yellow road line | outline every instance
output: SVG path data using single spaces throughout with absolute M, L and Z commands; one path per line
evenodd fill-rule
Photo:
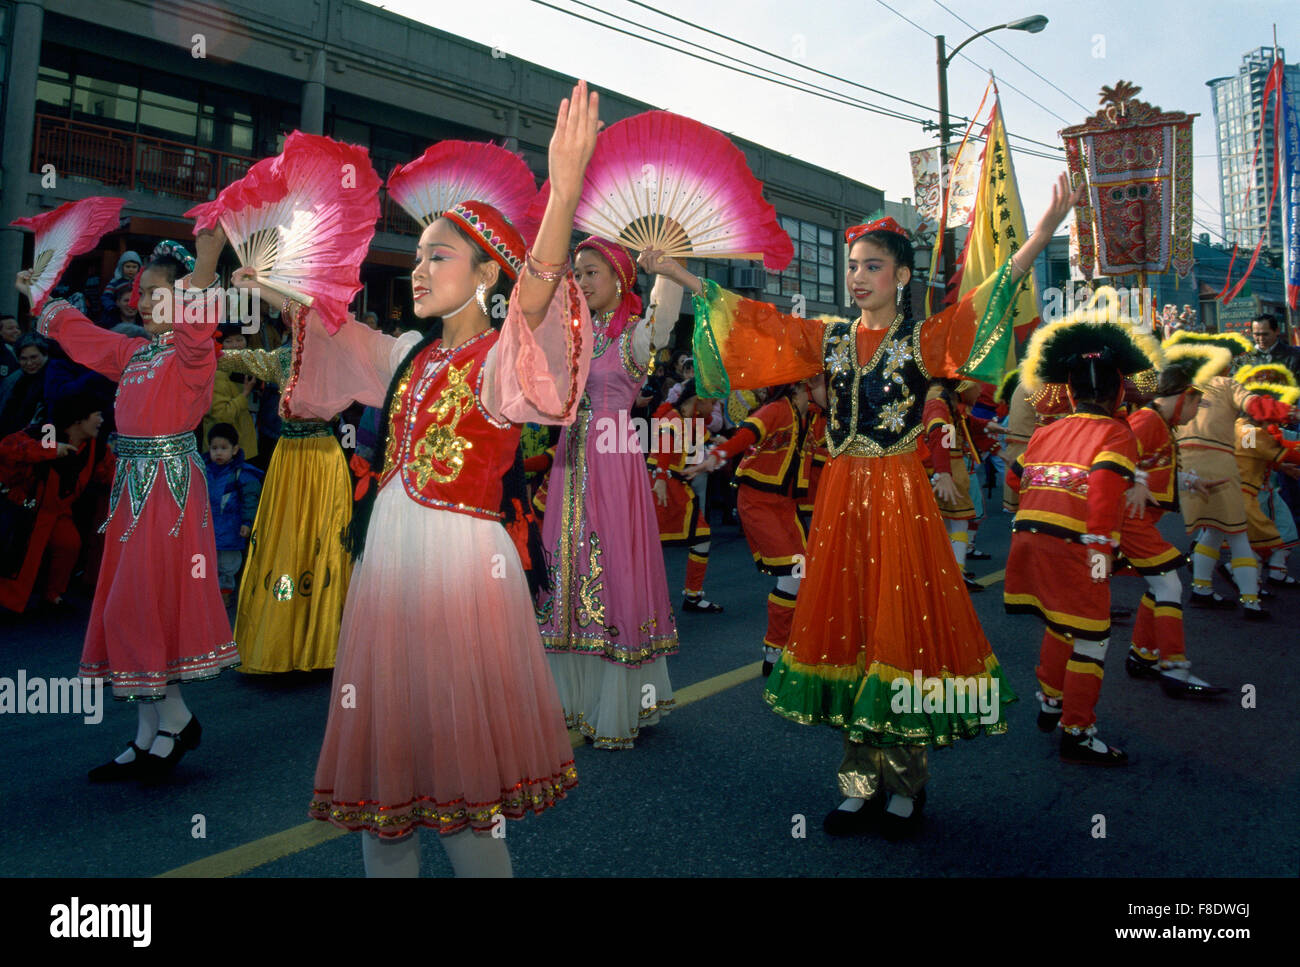
M 163 878 L 218 878 L 234 876 L 294 853 L 317 846 L 345 835 L 347 831 L 320 821 L 311 821 L 158 874 Z
M 284 857 L 322 844 L 346 835 L 347 831 L 321 821 L 313 820 L 158 874 L 164 878 L 219 878 L 235 876 Z M 761 662 L 756 662 L 685 687 L 674 694 L 676 709 L 756 678 L 761 674 Z M 579 731 L 570 729 L 571 743 L 575 749 L 585 741 Z
M 987 587 L 1004 579 L 1005 575 L 1005 568 L 976 579 L 976 583 Z

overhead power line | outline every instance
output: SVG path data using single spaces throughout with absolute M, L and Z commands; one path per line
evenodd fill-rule
M 613 13 L 580 0 L 569 0 L 573 4 L 598 13 L 603 19 L 596 19 L 542 0 L 531 0 L 539 5 L 566 15 L 743 75 L 766 81 L 846 106 L 855 107 L 895 119 L 926 126 L 928 120 L 816 84 L 711 48 L 671 33 Z M 774 58 L 791 63 L 821 75 L 931 111 L 926 105 L 880 91 L 839 76 L 803 65 L 775 54 L 769 54 Z M 628 0 L 638 6 L 705 32 L 755 50 L 761 49 L 683 20 L 637 0 Z M 610 18 L 706 52 L 707 56 L 610 24 Z M 1017 154 L 1059 161 L 1058 155 L 1050 155 L 1024 147 L 1016 147 Z M 1009 137 L 1055 151 L 1060 151 L 1059 146 L 1009 133 Z M 719 62 L 719 56 L 735 63 Z
M 1014 54 L 996 42 L 989 35 L 982 38 L 990 43 L 1020 65 L 1053 88 L 1086 112 L 1092 113 L 1093 109 L 1088 107 L 1080 102 L 1049 79 L 1027 64 Z M 979 30 L 939 0 L 933 0 L 937 5 L 971 30 Z

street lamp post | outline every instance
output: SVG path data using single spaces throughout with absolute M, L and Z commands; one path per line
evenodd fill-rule
M 936 35 L 939 94 L 939 127 L 940 149 L 939 165 L 941 172 L 947 163 L 946 149 L 950 135 L 948 101 L 947 68 L 960 50 L 975 39 L 1000 29 L 1020 30 L 1035 33 L 1042 31 L 1049 22 L 1047 16 L 1035 15 L 984 29 L 966 39 L 949 53 L 945 52 L 945 35 Z M 943 277 L 945 285 L 951 273 L 951 267 L 954 260 L 952 234 L 944 227 L 945 238 L 944 245 L 945 251 Z

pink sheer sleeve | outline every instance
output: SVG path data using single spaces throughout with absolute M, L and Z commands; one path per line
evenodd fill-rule
M 570 275 L 558 286 L 543 322 L 533 331 L 517 307 L 518 284 L 512 296 L 500 338 L 486 359 L 482 398 L 483 407 L 494 417 L 516 423 L 531 422 L 566 425 L 573 421 L 589 370 L 593 340 L 589 309 Z
M 351 316 L 339 332 L 331 336 L 321 322 L 318 313 L 291 302 L 287 312 L 292 330 L 294 361 L 285 392 L 285 407 L 295 416 L 329 420 L 355 400 L 366 406 L 382 407 L 391 379 L 402 358 L 421 337 L 416 332 L 395 338 L 369 328 Z

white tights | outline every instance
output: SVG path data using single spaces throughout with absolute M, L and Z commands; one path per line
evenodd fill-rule
M 455 877 L 508 878 L 514 876 L 505 839 L 487 835 L 479 836 L 467 830 L 456 834 L 438 837 L 452 865 Z M 362 848 L 365 873 L 368 878 L 414 878 L 419 876 L 419 833 L 417 829 L 406 837 L 399 839 L 382 839 L 368 832 L 362 836 Z

